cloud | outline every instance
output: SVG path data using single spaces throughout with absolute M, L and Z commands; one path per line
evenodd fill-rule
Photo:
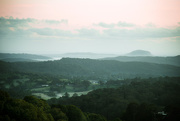
M 107 24 L 102 22 L 96 25 L 106 28 L 114 28 L 115 26 L 115 24 L 111 23 L 113 24 Z
M 134 27 L 135 25 L 135 24 L 123 22 L 119 21 L 118 23 L 111 23 L 109 24 L 101 22 L 97 24 L 94 25 L 100 26 L 104 28 L 108 28 L 121 27 Z
M 83 29 L 75 30 L 79 33 L 77 35 L 80 37 L 87 37 L 91 38 L 94 37 L 92 38 L 100 36 L 100 32 L 98 30 L 94 29 L 90 29 L 82 28 Z
M 28 23 L 32 23 L 36 21 L 37 20 L 29 18 L 25 19 L 17 19 L 19 18 L 14 19 L 13 17 L 6 18 L 2 17 L 0 17 L 0 26 L 3 27 L 17 27 L 22 26 L 20 27 L 24 26 L 22 27 L 27 26 L 28 26 Z
M 74 36 L 72 32 L 64 30 L 57 29 L 45 28 L 33 28 L 28 30 L 30 31 L 37 34 L 37 35 L 49 37 L 47 36 L 51 37 L 53 36 L 56 37 L 54 36 L 59 37 L 73 37 Z
M 42 36 L 72 36 L 72 33 L 69 31 L 67 31 L 59 29 L 54 29 L 49 26 L 49 28 L 39 28 L 38 26 L 43 24 L 43 26 L 45 26 L 44 24 L 51 24 L 49 25 L 56 24 L 68 24 L 68 20 L 63 19 L 59 21 L 53 20 L 39 20 L 30 18 L 22 19 L 17 19 L 19 18 L 14 19 L 13 17 L 6 18 L 4 17 L 0 17 L 0 38 L 12 38 L 20 36 L 30 36 L 34 34 L 36 34 Z
M 152 23 L 149 23 L 144 26 L 148 27 L 156 27 L 156 25 Z
M 62 21 L 52 20 L 44 20 L 43 22 L 50 24 L 68 24 L 68 20 L 64 19 L 60 20 Z
M 79 29 L 74 29 L 73 32 L 69 30 L 65 30 L 58 28 L 54 29 L 53 27 L 49 26 L 45 28 L 40 28 L 35 25 L 39 25 L 42 22 L 52 25 L 53 24 L 59 24 L 63 23 L 67 24 L 68 20 L 63 19 L 59 21 L 53 20 L 40 20 L 28 18 L 26 19 L 19 19 L 17 18 L 15 19 L 11 17 L 9 18 L 0 17 L 0 41 L 7 41 L 5 40 L 13 41 L 17 39 L 24 41 L 29 40 L 41 40 L 45 39 L 51 41 L 52 39 L 63 40 L 72 40 L 76 41 L 81 40 L 99 41 L 112 41 L 116 40 L 120 41 L 137 40 L 148 40 L 168 38 L 178 38 L 180 37 L 180 25 L 175 28 L 160 28 L 156 27 L 152 24 L 149 24 L 143 27 L 137 27 L 136 25 L 129 23 L 123 22 L 119 22 L 115 24 L 109 24 L 101 22 L 102 23 L 97 24 L 96 29 L 92 28 L 86 28 L 86 27 Z M 100 27 L 104 27 L 105 29 L 97 29 L 98 25 Z M 36 26 L 31 26 L 31 24 L 33 24 Z M 131 27 L 130 29 L 127 27 Z
M 129 30 L 127 29 L 111 29 L 105 30 L 103 31 L 104 35 L 105 35 L 110 38 L 112 37 L 113 38 L 122 39 L 126 39 L 130 40 L 129 39 L 133 40 L 142 39 L 148 39 L 161 38 L 176 37 L 180 36 L 180 28 L 178 27 L 174 29 L 162 28 L 138 28 Z
M 3 17 L 0 17 L 0 26 L 7 27 L 22 27 L 29 26 L 29 24 L 37 24 L 41 23 L 48 24 L 68 24 L 68 20 L 64 19 L 60 20 L 61 21 L 53 20 L 39 20 L 30 18 L 22 19 L 17 18 L 15 19 L 12 17 L 7 18 Z
M 117 26 L 122 27 L 134 27 L 135 25 L 135 24 L 123 22 L 119 22 L 118 21 Z
M 25 19 L 11 18 L 13 17 L 8 18 L 0 17 L 0 51 L 3 52 L 48 52 L 46 51 L 53 52 L 60 52 L 84 51 L 89 52 L 93 51 L 106 52 L 115 51 L 117 52 L 123 50 L 125 51 L 135 49 L 152 49 L 156 48 L 159 53 L 160 48 L 163 53 L 165 48 L 169 48 L 174 52 L 179 53 L 180 35 L 180 24 L 179 26 L 167 28 L 157 27 L 152 24 L 150 24 L 143 26 L 139 26 L 132 24 L 124 22 L 113 23 L 109 24 L 102 22 L 98 24 L 90 26 L 83 26 L 83 28 L 66 30 L 62 27 L 70 27 L 71 23 L 68 26 L 63 24 L 68 24 L 68 21 L 63 19 L 59 21 L 53 20 L 40 20 L 29 18 Z

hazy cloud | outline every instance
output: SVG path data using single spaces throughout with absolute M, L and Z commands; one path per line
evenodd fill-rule
M 148 39 L 161 38 L 176 37 L 180 36 L 180 28 L 178 27 L 174 29 L 160 28 L 138 28 L 129 30 L 127 29 L 112 29 L 104 30 L 103 32 L 107 37 L 111 37 L 115 38 L 113 37 L 120 39 L 135 39 L 133 40 L 142 39 Z
M 66 24 L 68 24 L 68 20 L 62 19 L 61 21 L 53 20 L 44 20 L 43 22 L 50 24 L 63 24 L 61 23 Z
M 41 36 L 52 37 L 50 36 L 63 37 L 74 38 L 74 37 L 78 38 L 97 39 L 97 40 L 102 39 L 120 39 L 118 40 L 125 39 L 130 39 L 134 40 L 141 39 L 165 38 L 172 37 L 176 37 L 180 36 L 180 27 L 177 27 L 173 29 L 165 28 L 158 28 L 156 27 L 152 24 L 148 24 L 144 27 L 140 28 L 134 27 L 136 25 L 132 24 L 123 22 L 118 22 L 117 24 L 113 24 L 99 23 L 98 25 L 107 29 L 101 31 L 97 29 L 90 29 L 84 28 L 76 30 L 73 30 L 77 32 L 76 33 L 72 33 L 71 31 L 59 29 L 47 28 L 39 28 L 33 27 L 33 28 L 28 24 L 31 23 L 36 23 L 44 21 L 46 23 L 51 24 L 68 23 L 68 21 L 66 20 L 57 21 L 53 20 L 38 20 L 29 18 L 25 19 L 17 19 L 19 18 L 14 19 L 11 17 L 7 19 L 2 17 L 0 19 L 0 32 L 1 38 L 5 36 L 8 36 L 14 38 L 14 36 L 31 35 L 35 34 Z M 115 26 L 128 27 L 132 27 L 134 28 L 129 29 L 123 28 L 115 28 Z M 19 27 L 21 27 L 28 27 L 25 29 Z
M 19 18 L 14 19 L 13 17 L 6 18 L 2 17 L 0 17 L 0 38 L 6 37 L 11 38 L 13 38 L 19 36 L 25 36 L 34 34 L 34 33 L 38 35 L 45 36 L 72 36 L 72 33 L 69 31 L 62 30 L 58 29 L 48 28 L 38 28 L 30 26 L 33 25 L 37 26 L 41 23 L 50 24 L 59 24 L 63 23 L 67 24 L 68 22 L 67 20 L 63 19 L 61 21 L 51 20 L 39 20 L 30 18 L 24 19 L 17 19 Z
M 114 28 L 115 26 L 115 24 L 111 23 L 113 24 L 107 24 L 102 22 L 98 24 L 100 26 L 106 28 Z
M 52 24 L 69 23 L 65 20 L 58 21 L 50 20 L 38 20 L 29 18 L 27 19 L 22 19 L 6 18 L 0 17 L 0 49 L 2 50 L 8 48 L 10 51 L 12 47 L 13 48 L 19 50 L 23 45 L 23 48 L 31 50 L 31 46 L 37 46 L 36 49 L 41 50 L 43 47 L 45 51 L 47 47 L 53 49 L 51 50 L 59 49 L 59 46 L 65 50 L 72 49 L 76 44 L 77 50 L 81 44 L 84 49 L 88 48 L 92 50 L 92 47 L 99 50 L 99 46 L 103 46 L 105 51 L 110 45 L 114 47 L 120 47 L 117 45 L 125 45 L 132 48 L 134 44 L 139 47 L 142 41 L 138 41 L 143 39 L 143 42 L 153 43 L 155 41 L 162 40 L 158 42 L 162 42 L 166 41 L 166 46 L 169 46 L 169 43 L 175 43 L 171 45 L 178 46 L 180 35 L 180 25 L 175 28 L 159 28 L 151 24 L 146 25 L 143 27 L 139 27 L 135 25 L 121 22 L 114 24 L 99 23 L 95 28 L 88 28 L 84 27 L 80 29 L 66 30 L 58 28 L 57 26 L 56 30 Z M 45 28 L 39 27 L 37 26 L 42 22 L 46 23 L 50 25 Z M 56 48 L 50 46 L 53 44 Z M 142 46 L 146 46 L 150 46 L 145 44 Z M 102 29 L 101 27 L 106 28 Z
M 14 36 L 31 35 L 35 34 L 41 36 L 53 36 L 62 37 L 75 38 L 73 37 L 91 39 L 91 38 L 99 40 L 100 39 L 120 39 L 118 40 L 125 39 L 130 39 L 134 40 L 141 39 L 165 38 L 172 37 L 179 37 L 180 35 L 180 27 L 177 27 L 173 29 L 165 28 L 158 28 L 153 25 L 154 24 L 149 24 L 144 27 L 140 28 L 135 27 L 135 25 L 133 24 L 122 22 L 118 22 L 117 24 L 113 24 L 99 23 L 98 25 L 102 27 L 105 27 L 106 29 L 101 31 L 97 29 L 90 29 L 84 28 L 76 30 L 73 30 L 77 32 L 76 33 L 72 33 L 71 31 L 59 29 L 47 28 L 39 28 L 33 27 L 33 28 L 28 24 L 30 23 L 34 23 L 39 24 L 37 23 L 43 21 L 50 24 L 68 23 L 68 21 L 66 20 L 57 21 L 53 20 L 38 20 L 29 18 L 25 19 L 19 19 L 17 18 L 15 19 L 11 17 L 7 19 L 2 17 L 0 19 L 0 32 L 1 38 L 5 36 L 8 36 L 14 38 Z M 130 29 L 122 28 L 115 28 L 115 26 L 128 27 L 134 27 Z M 25 29 L 19 27 L 21 27 L 28 27 Z
M 99 37 L 100 36 L 100 32 L 98 30 L 94 29 L 89 29 L 83 28 L 75 31 L 77 31 L 78 32 L 77 36 L 82 37 L 92 38 Z
M 45 36 L 49 36 L 64 37 L 69 37 L 67 36 L 71 37 L 74 35 L 69 31 L 57 29 L 45 28 L 33 28 L 28 30 L 30 31 L 37 34 L 38 35 Z
M 68 20 L 63 19 L 59 21 L 55 20 L 39 20 L 30 18 L 22 19 L 17 18 L 15 19 L 12 17 L 7 18 L 1 17 L 0 18 L 0 25 L 6 27 L 4 26 L 13 27 L 18 27 L 16 26 L 20 27 L 29 26 L 30 23 L 33 24 L 45 23 L 46 24 L 68 24 Z
M 156 27 L 156 25 L 152 23 L 149 23 L 144 26 L 148 27 Z
M 28 26 L 28 23 L 32 23 L 36 21 L 37 20 L 29 18 L 25 19 L 17 19 L 19 18 L 14 19 L 13 17 L 5 18 L 4 17 L 0 17 L 0 26 L 3 27 L 18 27 L 22 26 L 20 27 Z
M 100 26 L 104 28 L 108 28 L 121 27 L 134 27 L 135 25 L 135 24 L 123 22 L 119 21 L 118 23 L 111 23 L 109 24 L 101 22 L 98 24 L 94 24 Z
M 122 27 L 134 27 L 136 25 L 134 24 L 123 22 L 119 22 L 118 21 L 117 26 Z

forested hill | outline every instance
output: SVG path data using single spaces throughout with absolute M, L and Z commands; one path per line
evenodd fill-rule
M 27 62 L 31 62 L 39 59 L 40 61 L 41 59 L 45 60 L 52 59 L 50 57 L 38 55 L 32 54 L 16 54 L 12 53 L 14 54 L 8 53 L 0 53 L 0 60 L 8 62 L 21 62 L 22 61 Z
M 115 60 L 125 62 L 133 62 L 131 61 L 140 62 L 147 62 L 152 63 L 163 64 L 167 64 L 171 65 L 180 66 L 180 55 L 176 56 L 170 57 L 168 57 L 151 56 L 122 56 L 114 57 L 104 58 L 101 60 Z
M 65 76 L 70 78 L 73 77 L 81 77 L 95 79 L 109 79 L 114 78 L 112 79 L 125 78 L 133 78 L 138 76 L 139 77 L 147 77 L 168 76 L 179 76 L 180 74 L 180 67 L 178 67 L 170 65 L 158 64 L 142 62 L 122 62 L 111 60 L 103 60 L 83 59 L 63 58 L 64 59 L 54 61 L 36 62 L 23 62 L 9 63 L 5 63 L 6 67 L 10 68 L 12 70 L 22 72 L 47 74 Z M 5 62 L 0 62 L 3 63 Z M 3 65 L 5 64 L 0 64 Z

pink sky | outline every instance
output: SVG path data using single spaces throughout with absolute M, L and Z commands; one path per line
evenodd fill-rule
M 119 21 L 129 22 L 140 25 L 144 24 L 151 23 L 155 24 L 159 26 L 173 26 L 180 22 L 180 0 L 0 0 L 0 16 L 12 16 L 15 18 L 25 18 L 46 19 L 50 19 L 57 20 L 66 19 L 72 24 L 78 24 L 79 26 L 88 25 L 95 23 L 103 22 L 108 23 L 115 23 Z
M 0 33 L 0 52 L 35 53 L 52 53 L 81 52 L 113 53 L 126 53 L 138 49 L 148 50 L 159 55 L 176 55 L 180 54 L 180 0 L 0 0 L 0 23 L 1 27 L 0 30 L 3 34 Z

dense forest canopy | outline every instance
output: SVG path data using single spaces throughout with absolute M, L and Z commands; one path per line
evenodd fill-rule
M 118 83 L 118 80 L 112 80 L 106 85 L 119 85 L 115 88 L 103 88 L 95 90 L 90 92 L 86 95 L 79 96 L 75 95 L 73 97 L 69 97 L 68 93 L 62 97 L 58 99 L 53 98 L 47 101 L 37 98 L 33 96 L 26 96 L 22 99 L 17 99 L 10 97 L 5 91 L 0 91 L 1 104 L 0 107 L 0 119 L 9 121 L 10 120 L 19 120 L 17 121 L 25 120 L 40 121 L 38 120 L 46 121 L 53 121 L 53 120 L 57 121 L 61 120 L 66 121 L 119 121 L 166 121 L 178 121 L 180 118 L 180 97 L 179 99 L 180 91 L 180 85 L 179 83 L 180 77 L 159 77 L 161 78 L 156 78 L 142 79 L 138 78 L 127 80 L 122 83 Z
M 88 59 L 64 58 L 63 59 L 54 61 L 32 62 L 8 62 L 0 61 L 0 89 L 3 91 L 0 91 L 0 120 L 14 121 L 18 120 L 45 121 L 110 121 L 178 121 L 180 118 L 180 97 L 179 99 L 180 91 L 180 67 L 172 64 L 163 64 L 144 62 L 130 61 L 132 62 L 123 62 L 115 60 L 100 60 Z
M 100 78 L 104 80 L 109 79 L 110 79 L 113 75 L 114 79 L 121 78 L 129 78 L 142 77 L 146 78 L 150 77 L 167 76 L 179 76 L 180 74 L 180 67 L 178 66 L 151 63 L 143 62 L 122 62 L 111 60 L 102 60 L 84 59 L 64 58 L 63 59 L 54 61 L 36 62 L 18 62 L 10 63 L 0 62 L 3 67 L 4 64 L 9 67 L 9 70 L 12 70 L 20 72 L 34 73 L 43 74 L 47 74 L 70 77 L 78 77 L 85 78 L 98 79 Z M 4 68 L 5 71 L 8 68 Z
M 132 61 L 139 62 L 147 62 L 151 63 L 164 64 L 172 65 L 176 66 L 180 66 L 180 55 L 176 56 L 163 57 L 159 56 L 119 56 L 115 57 L 101 58 L 104 60 L 115 60 L 125 62 L 134 62 Z

